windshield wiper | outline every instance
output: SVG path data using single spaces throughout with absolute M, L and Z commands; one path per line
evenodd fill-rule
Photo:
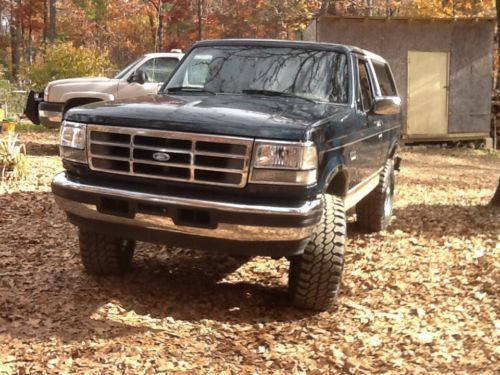
M 245 94 L 255 94 L 259 95 L 276 96 L 294 98 L 305 100 L 314 103 L 316 103 L 316 101 L 310 98 L 305 97 L 297 94 L 278 91 L 273 90 L 255 89 L 243 89 L 245 90 L 240 91 Z
M 180 92 L 191 93 L 207 93 L 212 95 L 216 95 L 216 92 L 205 89 L 201 87 L 181 86 L 177 86 L 175 87 L 171 87 L 166 89 L 167 93 L 171 92 L 172 93 Z

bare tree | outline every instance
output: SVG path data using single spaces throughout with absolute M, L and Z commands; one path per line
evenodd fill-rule
M 49 22 L 48 39 L 50 42 L 54 42 L 56 38 L 56 17 L 57 13 L 56 2 L 58 0 L 49 0 Z
M 13 77 L 17 80 L 18 79 L 20 63 L 20 54 L 21 32 L 21 25 L 19 12 L 21 3 L 21 0 L 11 0 L 10 3 L 10 16 L 9 20 L 10 32 L 11 56 L 12 64 L 12 73 Z
M 374 2 L 374 0 L 367 0 L 367 15 L 369 16 L 373 16 Z
M 155 52 L 162 51 L 163 49 L 163 18 L 164 0 L 148 0 L 147 2 L 152 6 L 156 13 L 157 23 L 156 31 L 154 39 L 155 43 Z M 150 19 L 151 24 L 152 19 Z
M 331 4 L 331 0 L 323 0 L 321 3 L 321 8 L 319 13 L 320 15 L 324 15 L 328 14 L 329 9 Z M 500 1 L 500 0 L 496 0 L 499 1 Z
M 203 7 L 203 0 L 197 0 L 197 8 L 198 26 L 198 40 L 202 40 L 202 25 Z

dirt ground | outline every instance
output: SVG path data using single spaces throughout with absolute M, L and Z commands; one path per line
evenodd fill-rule
M 56 133 L 23 133 L 22 140 L 28 144 L 31 179 L 16 186 L 3 186 L 0 190 L 0 373 L 147 373 L 327 373 L 473 373 L 490 374 L 499 373 L 499 294 L 500 210 L 485 206 L 493 195 L 500 173 L 500 156 L 482 151 L 429 148 L 415 148 L 402 151 L 402 170 L 397 179 L 394 220 L 387 231 L 370 235 L 359 232 L 353 223 L 348 226 L 349 237 L 342 292 L 334 309 L 320 314 L 308 313 L 289 307 L 286 295 L 288 261 L 257 258 L 245 262 L 223 256 L 140 243 L 135 257 L 132 272 L 123 277 L 94 278 L 84 272 L 79 259 L 76 231 L 57 207 L 50 192 L 50 179 L 62 168 L 54 147 Z

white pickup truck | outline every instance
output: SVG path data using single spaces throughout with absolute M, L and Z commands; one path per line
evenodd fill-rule
M 157 93 L 162 84 L 166 81 L 184 55 L 180 50 L 173 50 L 167 53 L 155 53 L 145 54 L 127 66 L 113 78 L 97 77 L 76 78 L 56 80 L 49 83 L 43 93 L 30 92 L 25 109 L 26 116 L 35 124 L 41 124 L 50 128 L 59 127 L 65 112 L 71 108 L 95 102 L 131 98 Z

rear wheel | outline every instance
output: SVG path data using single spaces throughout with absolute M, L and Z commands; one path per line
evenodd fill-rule
M 344 262 L 344 252 L 346 236 L 346 217 L 342 198 L 330 195 L 323 195 L 324 207 L 322 217 L 314 234 L 302 255 L 291 258 L 289 276 L 289 292 L 294 305 L 301 308 L 320 310 L 325 310 L 331 307 L 335 302 L 340 286 Z
M 98 275 L 113 275 L 122 274 L 130 268 L 132 259 L 134 252 L 136 243 L 132 240 L 128 240 L 117 238 L 90 230 L 83 228 L 79 228 L 79 234 L 80 254 L 84 266 L 87 272 Z
M 390 222 L 392 216 L 393 210 L 394 184 L 394 161 L 389 159 L 381 172 L 378 186 L 356 205 L 357 222 L 362 228 L 370 232 L 375 232 L 386 229 Z

